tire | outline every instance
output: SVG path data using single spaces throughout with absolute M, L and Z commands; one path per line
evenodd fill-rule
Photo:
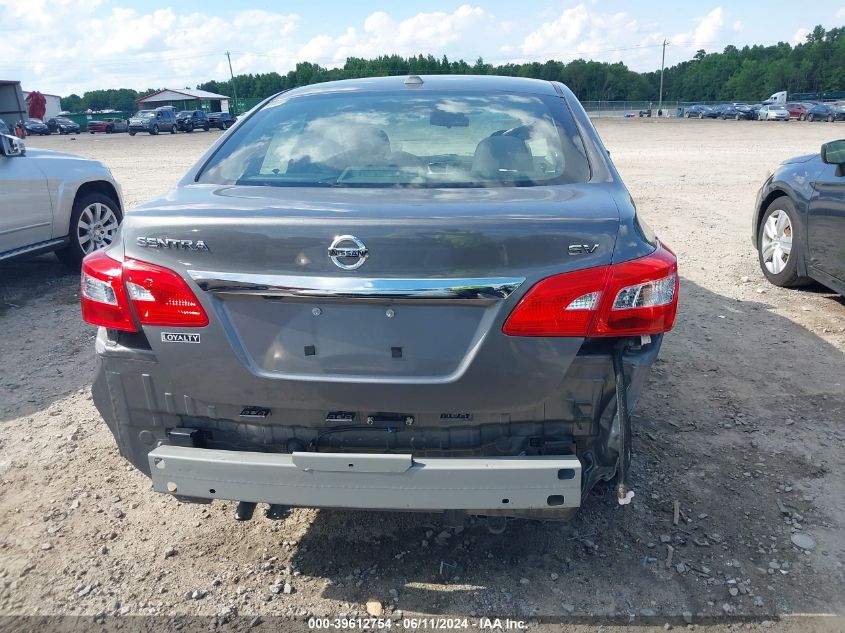
M 698 117 L 701 121 L 702 120 L 704 119 L 704 114 L 702 114 L 704 113 L 700 114 L 699 113 Z
M 112 134 L 114 131 L 113 126 L 107 126 L 106 131 L 107 134 Z
M 158 125 L 155 125 L 150 129 L 149 134 L 152 135 L 158 135 L 160 130 Z
M 170 133 L 172 134 L 176 134 L 177 132 L 176 126 L 174 123 L 170 128 Z
M 805 120 L 805 116 L 804 114 L 800 114 L 798 117 L 799 122 L 800 121 L 804 121 Z
M 92 131 L 89 131 L 89 133 L 93 135 L 94 133 L 93 129 Z
M 798 274 L 798 262 L 803 259 L 805 247 L 800 237 L 796 238 L 798 223 L 798 213 L 789 197 L 781 196 L 772 201 L 763 214 L 758 231 L 757 242 L 758 259 L 762 272 L 769 282 L 780 287 L 801 287 L 812 283 L 811 279 Z M 789 244 L 789 251 L 785 253 L 782 247 Z M 786 260 L 782 259 L 785 254 Z
M 83 257 L 89 253 L 104 247 L 112 243 L 116 237 L 119 225 L 122 220 L 122 213 L 116 201 L 106 194 L 98 193 L 91 193 L 80 197 L 74 201 L 70 221 L 70 243 L 55 253 L 62 263 L 73 269 L 79 269 Z M 83 229 L 83 223 L 89 227 L 96 226 L 96 229 Z M 97 235 L 91 235 L 95 230 Z
M 834 116 L 832 115 L 828 115 L 827 120 L 827 122 L 831 122 L 830 123 L 834 122 Z
M 805 120 L 812 123 L 814 120 L 814 115 L 810 113 L 806 115 L 806 119 Z
M 737 121 L 741 120 L 741 116 L 740 114 L 736 114 L 735 116 L 735 120 Z
M 205 132 L 209 132 L 210 128 L 210 125 L 206 123 L 204 126 L 204 130 Z
M 220 130 L 225 130 L 225 125 L 222 121 L 220 122 L 219 122 L 218 126 Z
M 137 133 L 133 131 L 129 131 L 128 134 L 131 136 L 135 136 L 136 134 Z
M 187 124 L 185 127 L 184 131 L 187 133 L 191 133 L 195 130 L 194 129 L 192 124 Z

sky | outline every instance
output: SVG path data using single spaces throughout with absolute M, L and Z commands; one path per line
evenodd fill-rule
M 660 69 L 662 41 L 667 39 L 666 66 L 691 58 L 696 50 L 720 51 L 727 45 L 799 43 L 816 23 L 829 28 L 845 24 L 845 1 L 799 5 L 792 1 L 764 0 L 633 2 L 629 0 L 522 1 L 502 0 L 401 2 L 343 1 L 180 0 L 177 4 L 166 0 L 0 0 L 0 79 L 20 79 L 24 89 L 63 95 L 101 88 L 193 87 L 209 79 L 226 80 L 230 74 L 225 52 L 230 51 L 234 74 L 291 70 L 298 61 L 311 61 L 327 67 L 342 66 L 348 56 L 371 57 L 381 54 L 430 54 L 474 62 L 479 56 L 491 63 L 584 59 L 624 63 L 637 72 Z

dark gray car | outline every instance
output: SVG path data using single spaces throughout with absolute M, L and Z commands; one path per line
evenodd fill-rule
M 85 260 L 82 279 L 83 317 L 100 327 L 94 399 L 126 458 L 152 478 L 154 489 L 194 501 L 225 499 L 240 501 L 238 517 L 248 518 L 256 502 L 271 503 L 270 517 L 283 505 L 467 512 L 480 515 L 561 518 L 571 513 L 597 482 L 616 479 L 621 504 L 631 500 L 625 477 L 630 451 L 630 410 L 676 314 L 678 281 L 675 257 L 638 219 L 633 202 L 581 105 L 566 87 L 556 82 L 498 77 L 435 76 L 354 80 L 314 85 L 279 94 L 258 107 L 222 136 L 170 194 L 135 209 L 123 222 L 120 244 Z
M 758 193 L 752 224 L 752 240 L 757 250 L 762 272 L 771 283 L 784 287 L 799 287 L 818 282 L 845 296 L 845 194 L 845 139 L 823 144 L 820 152 L 790 158 L 777 167 L 765 182 Z

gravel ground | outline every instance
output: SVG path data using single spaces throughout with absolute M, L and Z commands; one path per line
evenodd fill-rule
M 823 140 L 844 136 L 845 124 L 601 119 L 596 123 L 644 218 L 678 254 L 683 281 L 677 329 L 668 336 L 634 419 L 633 504 L 619 508 L 609 490 L 594 493 L 570 525 L 514 521 L 504 535 L 492 536 L 480 522 L 449 529 L 435 515 L 296 510 L 280 521 L 234 522 L 233 504 L 187 505 L 151 492 L 147 479 L 124 463 L 90 399 L 94 330 L 79 322 L 77 279 L 49 256 L 0 266 L 0 566 L 0 630 L 88 630 L 131 630 L 212 629 L 301 630 L 307 616 L 365 615 L 367 600 L 378 600 L 388 616 L 455 615 L 469 618 L 470 629 L 484 616 L 513 616 L 542 631 L 548 618 L 567 621 L 549 630 L 584 631 L 634 623 L 644 629 L 682 628 L 804 631 L 843 630 L 845 610 L 845 493 L 842 474 L 845 409 L 845 300 L 822 288 L 779 290 L 763 281 L 748 235 L 754 196 L 768 168 L 789 155 L 816 151 Z M 158 136 L 90 135 L 30 139 L 30 146 L 71 151 L 103 160 L 122 184 L 128 207 L 166 191 L 220 132 Z M 34 615 L 66 616 L 47 621 L 13 617 Z M 159 621 L 130 616 L 168 616 Z

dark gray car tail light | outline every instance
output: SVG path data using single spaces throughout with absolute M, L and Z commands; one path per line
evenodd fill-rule
M 83 260 L 81 279 L 81 300 L 83 320 L 94 325 L 130 332 L 139 332 L 138 325 L 189 327 L 203 327 L 208 325 L 208 317 L 194 294 L 182 277 L 172 270 L 130 258 L 119 263 L 103 251 L 95 251 Z
M 590 268 L 553 276 L 542 280 L 530 289 L 514 309 L 503 326 L 503 333 L 512 336 L 547 336 L 611 337 L 635 335 L 658 334 L 669 331 L 673 326 L 677 310 L 678 296 L 677 260 L 674 254 L 662 244 L 648 256 L 613 265 Z

